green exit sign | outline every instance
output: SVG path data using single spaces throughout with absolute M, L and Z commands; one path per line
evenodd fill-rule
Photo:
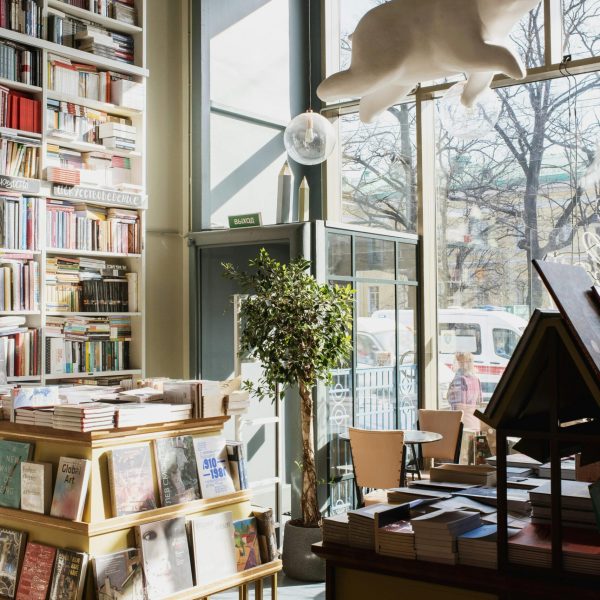
M 262 225 L 261 213 L 254 213 L 245 215 L 229 216 L 228 219 L 230 228 L 240 228 L 258 226 Z

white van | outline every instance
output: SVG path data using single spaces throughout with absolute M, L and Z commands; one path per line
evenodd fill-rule
M 481 381 L 483 399 L 486 403 L 491 396 L 527 324 L 525 320 L 502 309 L 473 309 L 456 307 L 438 310 L 438 351 L 440 359 L 440 386 L 447 389 L 447 372 L 456 369 L 455 358 L 456 352 L 469 352 L 473 355 L 475 370 Z M 391 319 L 394 315 L 394 310 L 381 310 L 374 312 L 372 318 Z M 399 310 L 397 314 L 399 323 L 412 319 L 412 311 Z M 445 405 L 445 390 L 440 390 L 440 407 Z

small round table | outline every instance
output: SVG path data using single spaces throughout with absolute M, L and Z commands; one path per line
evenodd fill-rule
M 404 430 L 404 444 L 411 447 L 411 460 L 407 460 L 406 451 L 404 454 L 403 480 L 401 483 L 402 486 L 406 485 L 406 474 L 409 472 L 421 479 L 418 453 L 416 447 L 418 445 L 439 441 L 444 438 L 441 434 L 434 432 L 419 430 Z M 349 432 L 339 434 L 339 439 L 348 442 L 350 441 Z

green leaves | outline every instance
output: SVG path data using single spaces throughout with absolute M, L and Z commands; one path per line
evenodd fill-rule
M 248 297 L 242 301 L 241 310 L 243 325 L 241 340 L 241 352 L 261 361 L 264 368 L 263 376 L 256 386 L 246 386 L 261 398 L 274 396 L 276 383 L 280 384 L 282 392 L 288 386 L 303 382 L 309 389 L 320 380 L 331 383 L 331 371 L 343 362 L 351 352 L 352 346 L 351 338 L 353 291 L 350 286 L 344 287 L 319 284 L 309 272 L 311 262 L 300 257 L 286 265 L 271 258 L 263 247 L 255 259 L 249 261 L 250 270 L 245 273 L 229 263 L 223 265 L 225 276 L 238 282 Z

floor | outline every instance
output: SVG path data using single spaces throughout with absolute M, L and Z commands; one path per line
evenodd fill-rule
M 278 576 L 279 587 L 278 585 L 278 600 L 325 600 L 325 583 L 311 583 L 299 582 L 286 577 L 283 573 Z M 211 596 L 211 600 L 238 600 L 238 590 L 233 590 L 228 592 Z M 270 586 L 265 585 L 263 596 L 265 600 L 270 600 Z M 249 596 L 249 600 L 254 600 L 254 592 L 252 588 Z

